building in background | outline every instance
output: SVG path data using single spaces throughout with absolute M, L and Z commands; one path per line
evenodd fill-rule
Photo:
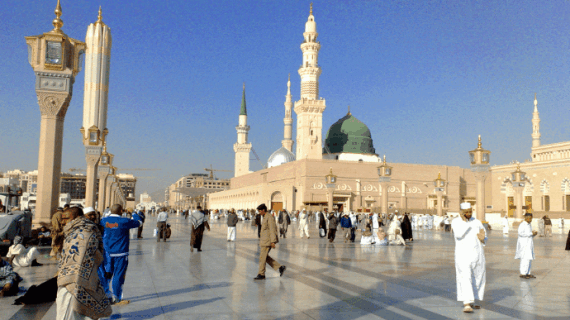
M 85 174 L 71 173 L 61 173 L 60 184 L 60 194 L 69 194 L 72 203 L 83 203 L 86 196 L 86 183 L 87 179 Z M 31 195 L 36 195 L 38 171 L 36 170 L 27 172 L 19 169 L 11 170 L 3 174 L 5 178 L 9 179 L 14 186 L 21 187 L 23 191 Z M 133 207 L 136 201 L 135 196 L 136 185 L 137 179 L 131 174 L 118 174 L 119 183 L 123 194 L 125 196 L 127 204 Z M 98 196 L 99 178 L 96 183 L 97 191 L 96 196 Z
M 230 185 L 230 179 L 220 179 L 216 178 L 211 174 L 197 173 L 193 173 L 182 177 L 172 184 L 166 189 L 165 202 L 172 208 L 179 210 L 183 210 L 195 208 L 199 204 L 204 206 L 207 201 L 205 195 L 210 193 L 229 189 Z
M 119 183 L 124 195 L 128 197 L 132 194 L 134 198 L 136 188 L 136 184 L 137 180 L 132 174 L 126 174 L 118 173 L 117 176 L 119 180 Z

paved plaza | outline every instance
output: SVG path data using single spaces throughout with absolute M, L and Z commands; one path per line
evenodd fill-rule
M 257 228 L 251 227 L 249 222 L 239 222 L 236 243 L 226 241 L 226 226 L 224 222 L 212 222 L 212 231 L 205 233 L 203 252 L 190 253 L 189 246 L 190 229 L 188 221 L 178 217 L 169 220 L 172 225 L 173 235 L 170 241 L 157 243 L 152 234 L 155 218 L 147 219 L 142 240 L 132 239 L 130 261 L 123 298 L 132 300 L 128 306 L 113 307 L 113 319 L 570 319 L 570 253 L 564 250 L 567 231 L 554 228 L 553 238 L 535 238 L 536 259 L 532 266 L 537 279 L 521 280 L 518 276 L 519 260 L 514 259 L 517 236 L 514 230 L 506 237 L 499 231 L 491 231 L 486 249 L 487 282 L 482 309 L 472 314 L 462 314 L 462 304 L 456 301 L 456 291 L 454 261 L 454 243 L 451 233 L 415 230 L 413 244 L 406 246 L 373 247 L 347 243 L 338 237 L 333 245 L 318 236 L 316 226 L 311 222 L 311 239 L 300 239 L 296 222 L 291 225 L 287 239 L 282 239 L 270 255 L 288 268 L 281 279 L 278 273 L 268 268 L 266 281 L 253 281 L 258 269 L 258 251 Z M 13 297 L 0 299 L 0 319 L 55 319 L 56 303 L 32 306 L 13 306 Z M 26 289 L 32 284 L 38 284 L 53 276 L 57 270 L 57 264 L 42 257 L 42 267 L 16 269 L 25 280 L 22 284 Z

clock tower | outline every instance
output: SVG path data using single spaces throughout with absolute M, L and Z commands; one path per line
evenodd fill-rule
M 295 102 L 294 110 L 297 115 L 297 150 L 296 154 L 297 160 L 304 159 L 322 159 L 322 114 L 326 107 L 325 100 L 319 97 L 319 78 L 322 70 L 318 64 L 318 54 L 321 46 L 317 39 L 318 35 L 316 27 L 316 23 L 313 14 L 313 9 L 311 4 L 309 17 L 305 25 L 304 41 L 301 45 L 301 49 L 303 53 L 303 61 L 301 66 L 298 71 L 301 78 L 301 95 L 300 100 Z

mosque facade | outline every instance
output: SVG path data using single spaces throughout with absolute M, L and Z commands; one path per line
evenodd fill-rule
M 310 14 L 305 25 L 301 47 L 303 62 L 298 72 L 301 78 L 300 99 L 293 104 L 289 80 L 285 102 L 284 135 L 281 147 L 270 156 L 266 168 L 255 172 L 249 171 L 249 153 L 252 144 L 247 141 L 247 112 L 245 108 L 245 88 L 239 116 L 238 137 L 234 150 L 236 154 L 235 177 L 231 179 L 230 189 L 208 195 L 208 205 L 209 209 L 253 209 L 263 202 L 275 210 L 285 209 L 290 210 L 321 210 L 328 206 L 329 192 L 333 192 L 333 206 L 340 211 L 379 211 L 382 193 L 377 170 L 382 161 L 375 149 L 369 128 L 349 111 L 329 128 L 323 141 L 322 115 L 326 108 L 326 102 L 319 94 L 319 79 L 322 71 L 318 63 L 318 54 L 321 48 L 318 38 L 315 18 L 311 8 Z M 437 198 L 433 182 L 439 175 L 446 181 L 442 201 L 443 211 L 458 212 L 461 201 L 476 202 L 476 179 L 471 169 L 454 166 L 390 163 L 393 168 L 391 181 L 387 187 L 389 212 L 397 210 L 421 213 L 436 213 Z M 527 210 L 532 212 L 551 211 L 558 213 L 570 212 L 570 142 L 541 146 L 540 140 L 538 112 L 535 99 L 535 110 L 532 121 L 533 127 L 531 161 L 520 164 L 521 169 L 528 171 L 529 182 L 524 191 Z M 507 212 L 513 214 L 514 193 L 510 173 L 516 169 L 516 163 L 491 167 L 489 176 L 485 181 L 486 212 Z M 327 188 L 324 177 L 332 170 L 337 177 L 336 188 L 332 190 Z M 292 110 L 297 114 L 297 132 L 296 141 L 292 141 Z

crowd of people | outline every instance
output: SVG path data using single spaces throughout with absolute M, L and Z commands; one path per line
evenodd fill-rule
M 455 260 L 457 291 L 457 300 L 463 302 L 463 311 L 469 313 L 481 306 L 476 302 L 484 299 L 486 275 L 484 247 L 487 241 L 488 227 L 472 216 L 472 209 L 470 203 L 462 203 L 459 216 L 435 216 L 428 214 L 399 213 L 381 214 L 371 212 L 307 211 L 268 210 L 264 203 L 255 210 L 204 210 L 199 206 L 193 211 L 184 213 L 185 219 L 189 218 L 191 232 L 190 251 L 201 251 L 205 231 L 210 229 L 210 220 L 227 220 L 227 242 L 235 242 L 237 237 L 237 224 L 241 221 L 250 221 L 259 238 L 259 270 L 254 280 L 264 280 L 267 264 L 282 276 L 287 269 L 268 254 L 279 242 L 279 238 L 286 238 L 291 223 L 296 221 L 300 239 L 310 239 L 310 225 L 313 220 L 320 236 L 333 244 L 338 234 L 345 243 L 359 243 L 364 246 L 405 246 L 414 241 L 413 233 L 421 229 L 452 231 L 455 242 Z M 37 234 L 37 244 L 51 245 L 50 258 L 58 261 L 58 274 L 39 286 L 32 286 L 26 295 L 15 301 L 33 303 L 35 293 L 37 301 L 45 302 L 46 297 L 53 297 L 57 305 L 57 319 L 96 319 L 109 316 L 112 312 L 111 306 L 127 305 L 130 301 L 123 298 L 123 291 L 128 265 L 130 238 L 142 239 L 143 226 L 146 219 L 145 209 L 125 209 L 116 204 L 101 213 L 92 208 L 70 207 L 58 208 L 52 217 L 52 225 L 50 229 L 43 225 Z M 37 248 L 18 235 L 8 250 L 7 260 L 0 259 L 0 296 L 15 295 L 22 279 L 13 269 L 20 267 L 41 267 L 37 260 L 40 254 Z M 547 215 L 538 220 L 538 231 L 532 231 L 532 214 L 526 214 L 519 226 L 515 259 L 520 259 L 520 279 L 530 279 L 537 278 L 531 272 L 531 266 L 534 259 L 534 237 L 538 235 L 546 237 L 552 236 L 552 222 Z M 170 239 L 169 211 L 165 208 L 158 208 L 154 213 L 157 219 L 155 233 L 158 242 Z M 509 222 L 506 216 L 502 220 L 504 233 L 509 233 Z M 570 231 L 565 249 L 570 251 Z M 563 228 L 564 219 L 559 219 L 559 226 Z

